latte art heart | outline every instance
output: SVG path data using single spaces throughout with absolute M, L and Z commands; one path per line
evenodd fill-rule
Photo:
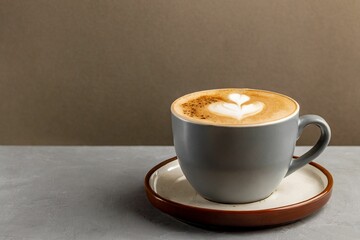
M 229 88 L 225 89 L 219 89 L 207 90 L 191 93 L 183 96 L 174 101 L 170 109 L 174 115 L 190 122 L 199 123 L 207 125 L 232 126 L 241 126 L 262 124 L 276 121 L 296 113 L 298 106 L 296 102 L 287 96 L 276 93 L 263 90 L 240 88 Z
M 230 117 L 240 120 L 246 117 L 254 115 L 260 112 L 261 112 L 264 107 L 263 103 L 258 101 L 250 104 L 243 104 L 250 100 L 250 97 L 244 94 L 234 93 L 230 94 L 229 93 L 228 99 L 232 101 L 234 103 L 226 102 L 216 102 L 209 105 L 208 104 L 208 109 L 213 113 L 218 115 Z

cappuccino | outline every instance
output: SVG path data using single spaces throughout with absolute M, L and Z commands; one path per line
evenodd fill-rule
M 215 125 L 254 125 L 270 123 L 286 118 L 297 112 L 298 108 L 296 101 L 284 95 L 268 91 L 251 89 L 233 88 L 229 89 L 223 89 L 209 90 L 192 93 L 179 98 L 172 104 L 171 109 L 173 113 L 182 118 L 192 122 Z

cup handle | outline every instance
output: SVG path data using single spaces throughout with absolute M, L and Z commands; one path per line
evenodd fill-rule
M 286 177 L 313 160 L 317 157 L 324 151 L 328 144 L 330 140 L 331 136 L 331 131 L 329 126 L 325 120 L 321 117 L 317 115 L 304 115 L 299 118 L 298 125 L 298 131 L 297 140 L 300 137 L 304 129 L 307 125 L 314 124 L 319 127 L 321 131 L 321 135 L 319 139 L 315 145 L 308 151 L 297 159 L 293 159 L 290 164 L 288 171 L 285 176 Z

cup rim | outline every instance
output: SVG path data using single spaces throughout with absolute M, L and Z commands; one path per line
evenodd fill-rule
M 300 108 L 300 106 L 297 101 L 287 95 L 272 91 L 260 89 L 248 88 L 215 88 L 213 89 L 209 89 L 198 91 L 192 92 L 181 96 L 175 99 L 172 103 L 170 107 L 171 112 L 173 116 L 185 122 L 197 125 L 199 125 L 217 127 L 243 128 L 252 127 L 256 127 L 272 125 L 284 122 L 299 114 Z M 262 123 L 254 124 L 233 125 L 227 124 L 219 124 L 205 123 L 200 121 L 192 120 L 183 117 L 176 113 L 174 109 L 174 105 L 176 101 L 183 97 L 187 96 L 191 94 L 204 92 L 216 90 L 226 90 L 229 89 L 237 89 L 248 90 L 261 91 L 279 95 L 283 97 L 287 98 L 294 102 L 296 106 L 296 110 L 294 112 L 287 116 L 283 118 L 276 120 Z

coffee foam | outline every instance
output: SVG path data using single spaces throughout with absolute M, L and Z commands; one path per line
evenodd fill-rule
M 198 92 L 186 95 L 176 100 L 172 105 L 172 111 L 181 117 L 192 121 L 201 122 L 206 124 L 223 125 L 253 125 L 276 121 L 291 115 L 292 114 L 297 111 L 298 107 L 297 103 L 289 97 L 276 93 L 262 90 L 248 89 L 217 89 Z
M 246 117 L 257 114 L 258 113 L 264 108 L 264 104 L 261 102 L 256 102 L 249 104 L 243 104 L 250 100 L 250 97 L 244 94 L 234 93 L 232 93 L 228 95 L 229 100 L 233 101 L 233 103 L 225 102 L 220 102 L 212 103 L 208 105 L 208 108 L 212 113 L 220 115 L 227 117 L 231 117 L 240 120 Z

